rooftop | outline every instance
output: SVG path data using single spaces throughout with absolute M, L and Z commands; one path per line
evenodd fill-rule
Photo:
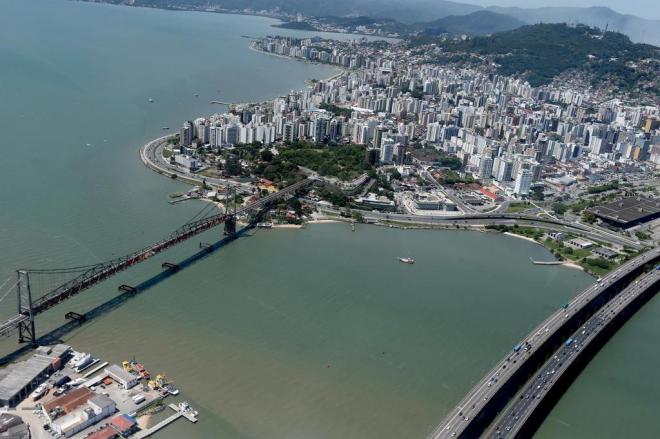
M 113 439 L 117 437 L 118 435 L 116 431 L 112 428 L 108 426 L 107 426 L 85 437 L 87 438 L 84 439 Z
M 80 387 L 70 391 L 65 394 L 55 398 L 48 402 L 43 404 L 44 408 L 48 411 L 51 411 L 57 407 L 61 407 L 64 412 L 68 413 L 85 403 L 96 394 L 86 387 Z
M 594 207 L 590 210 L 597 216 L 607 220 L 623 224 L 639 221 L 651 216 L 660 214 L 660 201 L 654 199 L 642 197 L 628 197 L 610 203 Z
M 57 345 L 53 347 L 40 347 L 31 357 L 26 360 L 14 363 L 4 369 L 0 370 L 0 401 L 9 401 L 17 394 L 51 366 L 55 362 L 65 354 L 71 348 L 66 345 Z

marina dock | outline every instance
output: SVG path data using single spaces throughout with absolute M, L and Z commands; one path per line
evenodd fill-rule
M 95 374 L 95 373 L 99 371 L 109 364 L 106 360 L 105 362 L 104 362 L 83 375 L 83 378 L 88 378 Z
M 168 404 L 168 407 L 175 411 L 175 413 L 162 421 L 149 428 L 142 430 L 135 434 L 132 438 L 136 439 L 140 439 L 148 437 L 154 434 L 168 425 L 182 417 L 184 417 L 193 423 L 197 422 L 197 417 L 195 413 L 197 413 L 190 410 L 183 410 L 174 404 Z

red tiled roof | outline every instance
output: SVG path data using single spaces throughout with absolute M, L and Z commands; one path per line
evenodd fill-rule
M 85 439 L 113 439 L 117 437 L 118 436 L 116 431 L 110 427 L 108 426 L 85 437 Z
M 130 430 L 136 424 L 134 420 L 130 417 L 126 415 L 122 414 L 115 417 L 111 420 L 111 424 L 116 427 L 119 431 L 124 432 Z
M 48 411 L 55 409 L 58 405 L 66 414 L 70 412 L 81 405 L 87 402 L 95 394 L 91 390 L 85 387 L 77 388 L 70 391 L 65 394 L 55 398 L 47 403 L 44 404 L 44 408 Z

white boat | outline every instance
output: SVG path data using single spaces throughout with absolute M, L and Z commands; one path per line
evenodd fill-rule
M 91 354 L 87 354 L 83 353 L 79 358 L 72 362 L 71 366 L 77 371 L 81 370 L 86 366 L 93 361 L 94 361 L 94 359 Z
M 48 388 L 47 384 L 45 383 L 44 383 L 40 385 L 31 393 L 31 398 L 35 401 L 41 398 L 46 392 Z
M 84 353 L 75 351 L 72 351 L 72 357 L 68 360 L 68 364 L 71 365 L 72 365 L 76 362 L 83 356 L 85 355 Z
M 178 407 L 181 412 L 190 414 L 194 417 L 198 416 L 199 413 L 191 407 L 187 401 L 184 401 L 179 403 Z
M 399 261 L 403 263 L 410 264 L 414 264 L 415 262 L 415 260 L 411 258 L 398 258 Z
M 179 394 L 179 390 L 175 387 L 172 385 L 168 383 L 163 386 L 163 389 L 167 391 L 168 394 L 175 396 Z
M 69 383 L 72 387 L 76 387 L 79 386 L 87 381 L 85 378 L 78 378 Z

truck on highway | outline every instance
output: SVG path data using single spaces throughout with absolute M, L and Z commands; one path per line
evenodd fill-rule
M 521 344 L 518 344 L 513 348 L 514 352 L 519 352 L 521 350 L 522 346 Z
M 572 338 L 568 338 L 565 343 L 566 346 L 571 346 L 571 344 L 572 344 L 574 340 Z

